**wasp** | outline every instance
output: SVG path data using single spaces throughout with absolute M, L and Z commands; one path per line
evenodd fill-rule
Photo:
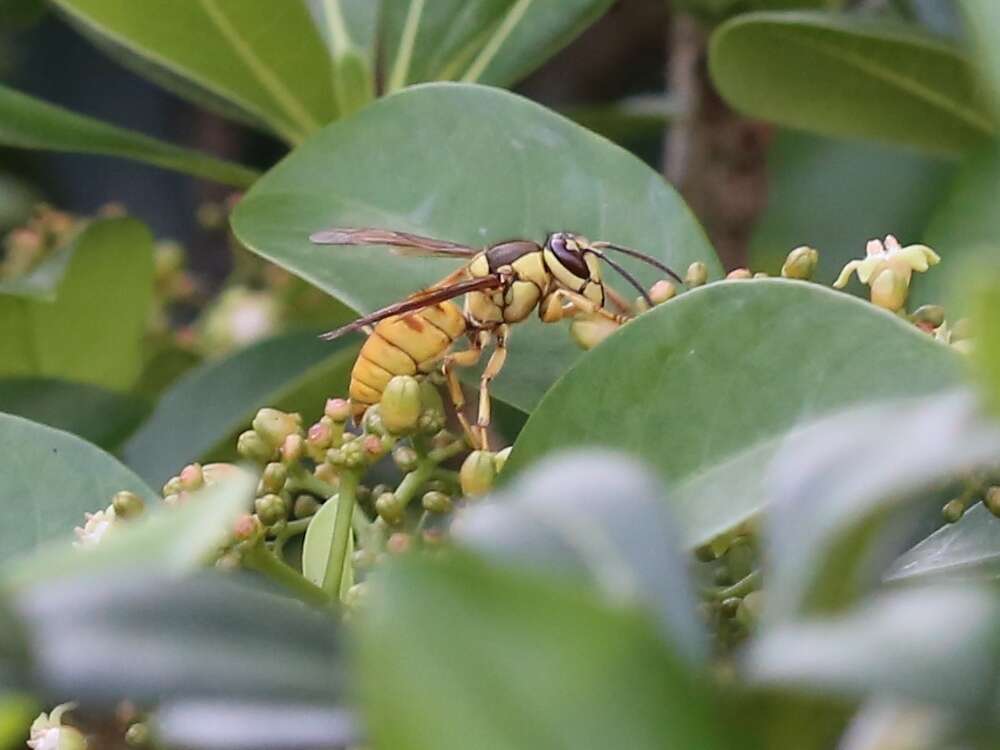
M 654 303 L 638 281 L 606 252 L 613 251 L 642 260 L 680 282 L 677 274 L 655 258 L 633 249 L 606 242 L 592 242 L 580 235 L 568 232 L 549 233 L 543 245 L 530 240 L 508 240 L 477 249 L 465 245 L 404 232 L 373 228 L 332 228 L 310 235 L 314 244 L 349 246 L 386 246 L 397 255 L 443 257 L 462 260 L 464 265 L 428 288 L 323 335 L 328 341 L 361 329 L 369 333 L 352 370 L 349 393 L 354 419 L 359 420 L 370 406 L 378 403 L 390 379 L 394 376 L 428 374 L 440 368 L 461 425 L 474 446 L 485 449 L 491 416 L 489 386 L 505 364 L 511 326 L 528 318 L 535 311 L 546 324 L 579 315 L 594 316 L 617 326 L 629 320 L 629 305 L 601 279 L 601 263 L 607 263 L 634 287 L 651 308 Z M 475 366 L 490 343 L 494 347 L 479 380 L 478 415 L 475 432 L 464 414 L 465 401 L 455 368 Z M 458 352 L 451 349 L 462 335 L 468 337 L 469 347 Z M 450 301 L 464 294 L 463 310 Z M 605 308 L 609 300 L 619 312 Z

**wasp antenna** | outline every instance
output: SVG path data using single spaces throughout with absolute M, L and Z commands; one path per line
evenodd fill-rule
M 631 284 L 642 296 L 649 306 L 651 308 L 655 306 L 654 302 L 646 291 L 636 279 L 623 267 L 615 261 L 604 254 L 591 248 L 587 250 L 600 258 L 613 268 Z
M 636 250 L 606 242 L 594 242 L 592 247 L 614 250 L 638 259 L 647 263 L 666 273 L 680 283 L 684 283 L 677 273 L 655 258 Z

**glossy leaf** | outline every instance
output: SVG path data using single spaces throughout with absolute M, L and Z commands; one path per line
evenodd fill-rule
M 675 747 L 722 748 L 722 728 L 711 713 L 711 701 L 700 681 L 664 646 L 649 623 L 631 610 L 607 608 L 565 581 L 553 582 L 492 568 L 477 560 L 461 558 L 437 565 L 414 561 L 386 572 L 372 596 L 371 608 L 358 626 L 361 639 L 361 689 L 367 724 L 375 746 L 405 750 L 431 747 L 442 750 L 476 747 L 505 748 L 570 747 L 585 750 L 617 746 L 626 727 L 630 749 Z
M 334 496 L 326 501 L 310 522 L 304 537 L 302 552 L 302 575 L 313 584 L 322 588 L 326 575 L 335 526 L 338 498 Z M 340 596 L 353 584 L 353 570 L 350 560 L 354 550 L 353 533 L 348 535 L 348 545 L 346 555 L 348 563 L 344 567 L 340 589 Z
M 547 460 L 523 475 L 505 491 L 495 493 L 487 502 L 467 509 L 454 533 L 458 542 L 501 563 L 526 567 L 540 574 L 571 573 L 589 581 L 610 604 L 642 606 L 655 616 L 664 640 L 682 657 L 696 663 L 706 658 L 706 645 L 703 624 L 696 615 L 694 598 L 687 579 L 686 559 L 677 543 L 675 526 L 665 506 L 663 486 L 640 465 L 611 452 L 583 451 Z
M 0 561 L 11 559 L 32 551 L 38 544 L 56 538 L 70 538 L 72 529 L 83 523 L 85 513 L 107 507 L 116 491 L 131 490 L 150 502 L 156 496 L 137 476 L 104 451 L 70 434 L 11 415 L 0 414 L 0 505 L 6 509 L 7 521 L 0 528 Z
M 892 583 L 921 582 L 926 579 L 995 580 L 1000 574 L 1000 520 L 989 511 L 983 504 L 979 503 L 970 508 L 957 523 L 943 526 L 897 559 L 885 575 L 885 581 Z
M 756 11 L 796 10 L 807 9 L 836 9 L 843 5 L 843 0 L 674 0 L 672 7 L 676 10 L 691 14 L 706 23 L 718 22 L 734 15 Z
M 217 574 L 180 579 L 121 571 L 38 585 L 19 593 L 15 607 L 39 642 L 46 645 L 36 653 L 36 680 L 47 697 L 76 695 L 86 708 L 111 708 L 124 697 L 144 706 L 165 701 L 218 699 L 338 705 L 344 684 L 336 623 L 328 616 Z
M 927 487 L 950 482 L 965 474 L 988 466 L 1000 451 L 1000 427 L 982 419 L 972 397 L 965 392 L 869 405 L 830 418 L 789 439 L 773 465 L 768 485 L 774 500 L 766 519 L 766 563 L 769 585 L 767 618 L 775 622 L 805 615 L 842 610 L 876 582 L 921 521 L 920 507 L 939 511 L 941 499 L 927 496 Z
M 275 3 L 270 0 L 193 0 L 179 4 L 170 0 L 148 0 L 142 3 L 122 3 L 117 0 L 54 0 L 56 4 L 77 27 L 129 67 L 187 98 L 264 124 L 286 140 L 295 143 L 337 116 L 330 60 L 321 37 L 302 1 Z
M 933 152 L 959 152 L 994 134 L 995 128 L 989 112 L 979 98 L 971 64 L 958 48 L 911 28 L 897 24 L 832 14 L 801 12 L 764 12 L 740 15 L 720 26 L 711 39 L 710 67 L 713 80 L 724 98 L 740 112 L 783 125 L 839 137 L 862 137 L 921 148 Z
M 391 91 L 408 84 L 436 80 L 461 80 L 501 86 L 509 86 L 533 71 L 596 20 L 612 5 L 612 0 L 566 0 L 556 3 L 527 0 L 387 0 L 383 3 L 384 23 L 384 48 L 388 51 L 386 67 L 390 72 L 388 85 Z
M 154 486 L 159 486 L 187 464 L 195 460 L 229 458 L 235 456 L 235 435 L 247 429 L 256 411 L 265 406 L 301 412 L 307 420 L 320 415 L 327 397 L 346 393 L 348 378 L 355 354 L 354 348 L 321 341 L 314 332 L 298 332 L 268 339 L 238 352 L 225 359 L 206 363 L 190 371 L 164 393 L 152 415 L 122 448 L 125 461 Z
M 328 49 L 331 61 L 335 93 L 340 116 L 349 115 L 369 102 L 375 95 L 374 65 L 375 61 L 375 36 L 378 23 L 379 4 L 370 0 L 304 0 Z
M 250 509 L 257 478 L 251 472 L 234 470 L 229 477 L 194 494 L 180 508 L 163 505 L 146 490 L 147 509 L 142 517 L 111 528 L 96 548 L 79 549 L 69 544 L 70 535 L 64 533 L 34 555 L 17 559 L 8 564 L 0 576 L 5 587 L 16 590 L 28 589 L 62 578 L 78 579 L 82 576 L 98 574 L 120 575 L 138 570 L 175 575 L 189 573 L 217 555 L 220 545 L 227 537 L 236 518 Z
M 232 220 L 237 237 L 253 251 L 303 277 L 364 313 L 398 300 L 446 275 L 455 265 L 445 260 L 398 258 L 379 248 L 316 247 L 309 242 L 309 234 L 328 226 L 375 226 L 413 231 L 480 246 L 514 236 L 543 240 L 546 232 L 564 228 L 643 249 L 682 269 L 696 259 L 707 263 L 714 274 L 721 270 L 700 228 L 676 193 L 654 172 L 625 151 L 533 103 L 504 91 L 469 85 L 434 84 L 412 88 L 383 99 L 352 118 L 328 127 L 272 170 L 240 201 Z M 534 319 L 513 329 L 509 361 L 492 389 L 499 398 L 527 411 L 579 353 L 562 326 L 543 326 Z M 629 265 L 648 283 L 655 278 L 641 266 Z
M 61 378 L 123 391 L 135 383 L 142 369 L 142 346 L 152 294 L 153 278 L 152 238 L 146 227 L 133 219 L 111 219 L 92 223 L 75 239 L 71 257 L 56 290 L 56 301 L 50 302 L 0 294 L 0 377 L 39 376 Z
M 954 171 L 951 164 L 919 154 L 872 143 L 841 141 L 788 131 L 779 133 L 769 152 L 768 204 L 754 230 L 750 248 L 750 268 L 777 275 L 789 251 L 803 244 L 817 248 L 821 254 L 816 279 L 831 284 L 848 261 L 863 256 L 866 240 L 892 233 L 906 244 L 921 241 L 931 215 L 948 188 Z M 931 276 L 938 276 L 943 269 L 936 269 Z
M 996 598 L 987 591 L 958 587 L 929 587 L 883 594 L 851 613 L 835 619 L 791 623 L 769 631 L 750 644 L 745 665 L 749 678 L 760 685 L 852 699 L 875 695 L 902 698 L 941 707 L 953 707 L 969 711 L 995 712 L 995 668 L 1000 652 L 995 625 L 999 613 Z
M 814 284 L 781 280 L 718 282 L 683 294 L 635 320 L 585 356 L 543 399 L 520 435 L 504 474 L 510 477 L 544 455 L 576 445 L 603 445 L 643 457 L 674 488 L 670 498 L 687 545 L 701 544 L 757 513 L 768 502 L 763 473 L 789 431 L 823 414 L 880 396 L 929 393 L 960 381 L 960 358 L 901 320 L 865 302 Z
M 0 411 L 18 416 L 72 433 L 107 450 L 114 450 L 139 424 L 149 412 L 150 406 L 144 399 L 127 394 L 117 393 L 95 386 L 54 379 L 38 378 L 0 379 Z
M 0 85 L 0 144 L 13 147 L 96 154 L 126 158 L 243 188 L 251 185 L 257 175 L 254 170 L 171 144 L 91 118 L 39 100 Z

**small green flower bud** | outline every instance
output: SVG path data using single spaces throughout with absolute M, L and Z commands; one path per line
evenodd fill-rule
M 404 434 L 415 429 L 422 411 L 420 385 L 416 378 L 406 375 L 400 375 L 392 378 L 387 385 L 380 403 L 380 409 L 383 423 L 390 432 L 396 434 Z
M 726 280 L 739 280 L 750 279 L 754 276 L 748 268 L 738 268 L 729 272 L 726 276 Z
M 114 495 L 112 502 L 116 518 L 128 519 L 141 515 L 145 508 L 144 501 L 135 493 L 128 491 L 120 491 Z
M 281 461 L 286 464 L 298 463 L 303 457 L 305 453 L 305 442 L 302 436 L 298 434 L 292 434 L 287 436 L 281 446 L 280 451 Z
M 323 481 L 334 486 L 338 483 L 339 479 L 333 466 L 327 463 L 320 463 L 315 468 L 313 472 L 314 476 Z
M 804 280 L 812 279 L 819 261 L 819 254 L 815 249 L 805 246 L 800 246 L 791 251 L 788 255 L 781 269 L 781 276 L 785 278 Z
M 362 426 L 365 433 L 377 435 L 384 435 L 387 431 L 381 414 L 380 405 L 377 404 L 370 407 L 366 410 L 362 420 Z
M 933 330 L 938 328 L 944 323 L 945 315 L 945 311 L 943 307 L 939 305 L 922 305 L 915 310 L 911 317 L 914 323 L 927 330 Z
M 251 429 L 240 434 L 237 443 L 237 451 L 240 456 L 246 459 L 259 463 L 270 461 L 274 453 L 274 448 L 262 439 L 259 434 Z
M 341 423 L 345 423 L 350 419 L 351 413 L 350 403 L 344 399 L 336 398 L 327 400 L 324 409 L 324 414 L 335 422 Z
M 906 302 L 908 294 L 908 284 L 907 280 L 891 268 L 886 268 L 880 272 L 870 285 L 870 298 L 872 303 L 885 309 L 895 312 L 903 308 Z
M 435 513 L 446 513 L 452 510 L 452 502 L 450 497 L 442 492 L 433 490 L 424 494 L 422 498 L 422 504 L 425 510 Z
M 282 491 L 288 476 L 287 467 L 280 463 L 273 462 L 268 464 L 264 469 L 261 477 L 260 484 L 265 493 L 276 493 Z
M 287 518 L 287 506 L 283 498 L 276 494 L 268 494 L 255 500 L 255 509 L 257 516 L 263 525 L 269 527 Z
M 420 383 L 420 389 L 421 407 L 423 411 L 432 411 L 443 415 L 445 411 L 444 403 L 438 388 L 429 378 L 424 378 Z
M 387 524 L 394 525 L 398 525 L 403 519 L 405 509 L 395 494 L 391 492 L 382 492 L 377 498 L 375 505 L 375 509 L 377 513 Z
M 419 459 L 418 455 L 414 449 L 408 446 L 400 445 L 393 450 L 393 459 L 396 465 L 401 471 L 406 472 L 413 471 L 417 467 Z
M 365 449 L 360 438 L 355 438 L 345 443 L 339 450 L 342 457 L 342 465 L 347 468 L 357 468 L 363 465 L 365 460 Z M 327 455 L 329 461 L 333 449 Z M 337 465 L 334 461 L 330 462 Z
M 396 532 L 391 535 L 387 541 L 386 548 L 390 555 L 401 555 L 409 551 L 412 545 L 412 536 L 404 532 Z
M 432 435 L 440 430 L 446 423 L 445 413 L 432 410 L 426 410 L 420 414 L 417 424 L 417 429 L 423 434 Z
M 150 731 L 148 725 L 142 722 L 137 722 L 129 726 L 125 734 L 125 741 L 128 746 L 135 748 L 143 748 L 149 745 L 150 739 Z
M 984 504 L 993 515 L 1000 517 L 1000 486 L 990 486 L 986 491 L 984 498 Z
M 736 620 L 742 625 L 747 628 L 751 628 L 759 621 L 763 605 L 763 595 L 761 591 L 755 591 L 746 595 L 741 601 L 736 613 Z
M 468 497 L 475 497 L 485 494 L 492 488 L 496 475 L 493 454 L 485 451 L 473 451 L 464 461 L 459 471 L 460 484 L 464 495 Z
M 293 513 L 296 519 L 300 519 L 313 516 L 320 509 L 321 505 L 319 501 L 311 495 L 306 494 L 302 494 L 296 497 L 293 507 Z
M 671 299 L 677 294 L 676 286 L 670 281 L 663 279 L 653 284 L 648 293 L 653 302 L 658 305 Z
M 168 480 L 164 485 L 162 489 L 162 494 L 164 497 L 178 494 L 182 491 L 181 481 L 179 476 L 175 476 Z
M 740 597 L 728 597 L 721 602 L 720 606 L 720 610 L 723 616 L 727 618 L 731 618 L 735 616 L 742 601 Z
M 499 475 L 502 471 L 509 457 L 512 450 L 512 446 L 508 446 L 494 455 L 494 465 L 496 473 Z
M 703 285 L 708 281 L 708 270 L 706 265 L 702 262 L 694 262 L 689 266 L 685 275 L 685 283 L 690 287 L 695 287 Z
M 956 522 L 961 519 L 965 511 L 965 504 L 961 499 L 956 498 L 946 503 L 942 510 L 942 514 L 945 521 L 950 524 Z
M 438 449 L 444 448 L 452 444 L 455 440 L 456 436 L 448 430 L 442 429 L 433 435 L 431 442 L 433 448 Z
M 244 514 L 238 518 L 234 524 L 233 531 L 234 538 L 238 542 L 244 542 L 253 544 L 263 538 L 264 530 L 260 519 L 255 515 Z
M 441 479 L 434 479 L 427 482 L 425 486 L 427 491 L 434 491 L 448 493 L 450 487 L 449 483 Z
M 258 411 L 252 422 L 252 428 L 272 450 L 279 448 L 290 434 L 298 434 L 301 429 L 301 416 L 297 414 L 289 414 L 273 408 L 263 408 Z

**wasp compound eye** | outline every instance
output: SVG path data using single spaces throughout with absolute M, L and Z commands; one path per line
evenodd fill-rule
M 581 253 L 575 246 L 570 247 L 565 236 L 560 234 L 550 236 L 549 246 L 558 261 L 569 271 L 575 276 L 581 279 L 588 279 L 590 276 L 590 272 L 585 263 Z

